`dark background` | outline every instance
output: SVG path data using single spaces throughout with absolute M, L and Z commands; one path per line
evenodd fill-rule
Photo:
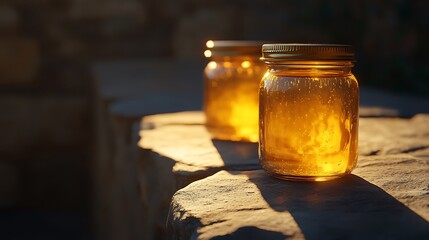
M 216 0 L 0 0 L 0 121 L 0 208 L 0 235 L 16 236 L 26 228 L 31 237 L 49 232 L 55 240 L 62 234 L 71 238 L 92 238 L 89 221 L 90 204 L 91 161 L 93 145 L 93 110 L 94 88 L 90 65 L 100 60 L 140 58 L 148 59 L 169 58 L 201 58 L 206 40 L 215 39 L 265 40 L 284 42 L 338 43 L 355 45 L 357 55 L 357 64 L 354 71 L 362 85 L 422 96 L 429 96 L 429 1 L 422 0 L 410 1 L 405 0 L 385 1 L 355 0 L 351 1 L 315 0 L 286 1 L 282 0 L 242 0 L 238 1 Z M 45 223 L 56 230 L 36 226 Z

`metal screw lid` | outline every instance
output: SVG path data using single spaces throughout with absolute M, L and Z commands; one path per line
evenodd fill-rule
M 332 60 L 355 61 L 355 55 L 353 46 L 349 45 L 333 44 L 310 44 L 294 43 L 282 44 L 278 43 L 276 44 L 264 44 L 262 47 L 262 55 L 261 60 L 268 62 L 282 61 L 295 60 L 293 61 L 316 60 Z
M 210 40 L 206 42 L 207 49 L 204 54 L 206 57 L 229 56 L 256 56 L 256 57 L 261 55 L 261 47 L 264 42 L 258 41 L 238 41 L 232 40 L 228 41 L 222 40 Z

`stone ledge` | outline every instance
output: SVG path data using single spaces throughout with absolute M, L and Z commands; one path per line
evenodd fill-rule
M 145 151 L 151 151 L 170 159 L 174 162 L 173 172 L 179 174 L 202 171 L 211 168 L 234 170 L 247 170 L 259 168 L 257 152 L 257 144 L 232 142 L 212 140 L 204 125 L 204 115 L 200 112 L 181 112 L 177 113 L 155 115 L 144 118 L 141 125 L 139 147 Z M 364 156 L 408 153 L 412 154 L 417 151 L 421 151 L 429 147 L 429 115 L 421 114 L 411 119 L 387 118 L 361 118 L 359 132 L 359 154 Z
M 153 225 L 162 232 L 155 233 L 157 237 L 165 237 L 162 231 L 167 214 L 166 209 L 171 197 L 175 191 L 193 182 L 210 176 L 221 170 L 236 171 L 244 171 L 260 169 L 257 152 L 257 144 L 210 140 L 210 136 L 203 124 L 204 118 L 202 112 L 184 112 L 180 113 L 163 114 L 146 117 L 142 121 L 140 134 L 141 138 L 139 142 L 140 152 L 140 182 L 142 191 L 143 201 L 147 203 L 145 207 L 146 217 L 149 223 L 145 228 L 154 229 Z M 429 122 L 429 115 L 418 115 L 411 119 L 381 118 L 360 118 L 360 136 L 359 149 L 361 159 L 379 157 L 383 159 L 385 155 L 408 153 L 415 156 L 424 157 L 429 147 L 429 128 L 425 122 Z M 377 174 L 367 176 L 376 178 Z M 421 205 L 409 205 L 417 208 Z M 365 168 L 356 171 L 366 171 Z
M 353 174 L 340 179 L 321 183 L 291 182 L 271 178 L 262 170 L 239 172 L 220 171 L 214 175 L 192 183 L 175 193 L 171 204 L 167 226 L 171 239 L 247 239 L 246 237 L 262 239 L 317 239 L 323 236 L 333 239 L 425 239 L 429 237 L 429 202 L 427 185 L 429 181 L 429 158 L 418 158 L 405 155 L 361 157 L 359 166 Z

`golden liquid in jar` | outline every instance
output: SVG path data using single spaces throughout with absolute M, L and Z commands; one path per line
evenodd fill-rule
M 336 77 L 297 77 L 277 76 L 267 73 L 261 83 L 260 94 L 260 161 L 263 168 L 270 174 L 277 177 L 288 179 L 321 181 L 337 177 L 350 172 L 355 166 L 357 161 L 358 117 L 358 111 L 359 93 L 357 80 L 352 74 Z
M 207 66 L 204 73 L 205 81 L 205 94 L 204 109 L 206 117 L 206 125 L 208 130 L 214 138 L 225 140 L 258 142 L 258 92 L 261 79 L 267 68 L 261 63 L 255 63 L 248 61 L 234 61 L 232 62 L 210 62 Z

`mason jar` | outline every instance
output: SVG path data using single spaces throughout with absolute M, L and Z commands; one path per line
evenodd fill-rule
M 264 44 L 262 48 L 262 59 L 269 69 L 261 81 L 259 99 L 259 136 L 260 142 L 259 146 L 260 164 L 268 174 L 278 178 L 294 180 L 323 181 L 339 177 L 351 172 L 356 165 L 358 154 L 358 122 L 359 92 L 358 83 L 351 71 L 355 61 L 353 46 L 345 45 L 319 44 Z
M 207 41 L 207 49 L 204 54 L 210 60 L 204 71 L 204 111 L 206 118 L 206 127 L 214 139 L 256 142 L 258 141 L 258 92 L 261 79 L 267 69 L 265 65 L 260 59 L 262 42 L 246 41 Z

